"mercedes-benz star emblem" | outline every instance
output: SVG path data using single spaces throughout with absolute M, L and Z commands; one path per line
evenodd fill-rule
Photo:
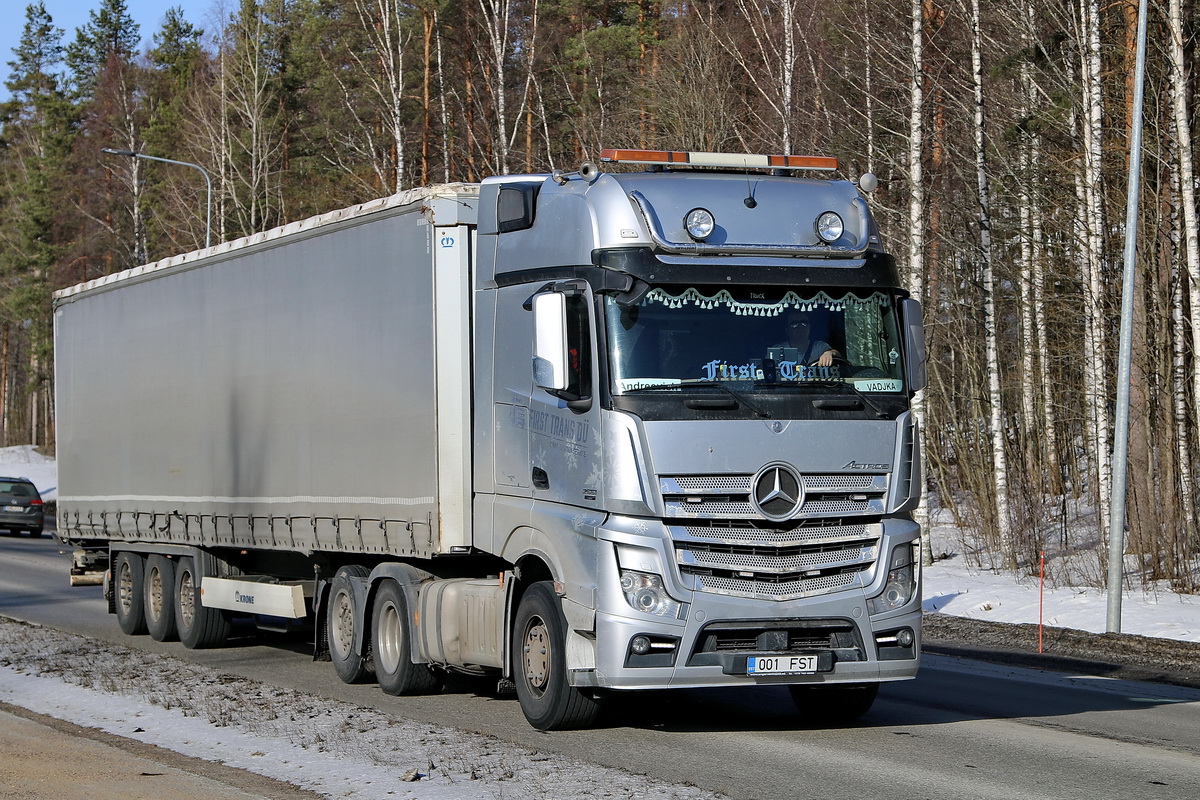
M 771 464 L 764 467 L 754 478 L 752 496 L 752 504 L 764 517 L 776 521 L 790 519 L 804 502 L 804 489 L 800 478 L 793 468 L 784 464 Z

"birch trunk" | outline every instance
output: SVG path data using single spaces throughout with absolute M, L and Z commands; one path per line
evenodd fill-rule
M 1085 400 L 1094 448 L 1094 493 L 1098 530 L 1103 534 L 1109 527 L 1109 497 L 1111 493 L 1111 431 L 1107 403 L 1108 358 L 1104 330 L 1104 296 L 1103 265 L 1104 245 L 1102 197 L 1102 108 L 1099 0 L 1085 0 L 1080 5 L 1080 33 L 1083 112 L 1080 119 L 1084 153 L 1082 182 L 1084 239 L 1083 258 L 1083 280 L 1087 321 L 1085 340 Z
M 1019 145 L 1018 212 L 1020 236 L 1020 317 L 1021 369 L 1022 447 L 1027 474 L 1033 476 L 1044 462 L 1040 456 L 1040 443 L 1045 440 L 1038 435 L 1037 401 L 1034 383 L 1039 361 L 1035 344 L 1034 281 L 1032 217 L 1034 204 L 1032 187 L 1036 179 L 1032 169 L 1033 134 L 1026 133 Z M 1029 75 L 1030 69 L 1027 62 L 1021 69 L 1021 107 L 1019 111 L 1021 118 L 1028 118 L 1030 105 L 1027 92 L 1030 81 Z M 1040 487 L 1044 481 L 1031 479 L 1030 484 Z
M 909 175 L 908 232 L 908 280 L 912 296 L 924 301 L 924 266 L 926 207 L 923 170 L 923 92 L 924 66 L 923 45 L 924 17 L 923 0 L 911 0 L 910 107 L 907 162 Z M 922 498 L 914 513 L 914 519 L 921 527 L 921 544 L 922 562 L 928 566 L 932 561 L 926 473 L 926 463 L 921 465 Z M 918 425 L 917 438 L 922 460 L 926 462 L 925 429 L 926 403 L 923 391 L 914 398 L 911 412 Z
M 875 166 L 875 104 L 873 80 L 874 59 L 873 46 L 874 39 L 872 31 L 869 0 L 863 0 L 861 16 L 863 26 L 864 64 L 865 77 L 864 86 L 866 121 L 866 172 L 874 174 Z
M 1017 552 L 1009 505 L 1008 469 L 999 358 L 994 275 L 991 238 L 990 187 L 986 167 L 985 119 L 982 53 L 981 18 L 979 0 L 971 0 L 970 9 L 972 75 L 974 98 L 973 126 L 980 243 L 984 285 L 984 327 L 990 412 L 989 419 L 993 464 L 992 487 L 995 495 L 996 527 L 1002 555 L 1007 567 L 1016 568 Z
M 1042 426 L 1049 479 L 1048 488 L 1052 494 L 1060 494 L 1064 491 L 1057 435 L 1057 416 L 1049 358 L 1050 346 L 1047 328 L 1045 259 L 1045 249 L 1043 245 L 1043 216 L 1038 196 L 1035 191 L 1030 220 L 1031 228 L 1033 273 L 1032 278 L 1034 323 L 1038 361 L 1038 379 L 1041 389 L 1042 411 Z M 1040 140 L 1035 137 L 1031 144 L 1030 166 L 1032 176 L 1040 175 Z
M 1188 82 L 1181 0 L 1170 0 L 1168 8 L 1169 50 L 1171 66 L 1169 82 L 1176 155 L 1179 169 L 1173 174 L 1174 194 L 1178 199 L 1172 221 L 1177 254 L 1182 251 L 1191 316 L 1187 321 L 1183 307 L 1184 279 L 1180 272 L 1178 254 L 1172 261 L 1171 281 L 1172 351 L 1172 400 L 1179 470 L 1180 497 L 1185 523 L 1186 542 L 1195 542 L 1197 534 L 1195 479 L 1191 466 L 1191 445 L 1200 447 L 1189 435 L 1190 424 L 1193 436 L 1200 437 L 1200 424 L 1196 424 L 1188 404 L 1187 387 L 1188 380 L 1186 330 L 1190 322 L 1192 362 L 1191 380 L 1193 398 L 1200 398 L 1200 260 L 1200 224 L 1197 219 L 1194 161 L 1192 151 L 1192 134 L 1187 100 Z M 1182 220 L 1178 211 L 1182 207 Z
M 1187 65 L 1185 59 L 1182 0 L 1169 0 L 1169 15 L 1171 76 L 1170 82 L 1173 123 L 1179 167 L 1180 196 L 1183 214 L 1183 248 L 1189 289 L 1190 323 L 1192 338 L 1192 398 L 1200 398 L 1200 223 L 1197 219 L 1195 172 L 1192 150 L 1192 134 L 1187 100 L 1188 90 Z M 1190 479 L 1183 485 L 1184 503 L 1191 521 L 1193 514 L 1193 503 L 1191 499 L 1196 487 Z M 1200 424 L 1192 420 L 1196 448 L 1200 448 Z M 1188 469 L 1189 459 L 1185 457 L 1181 459 L 1181 466 Z M 1183 298 L 1177 298 L 1176 305 L 1181 304 Z
M 446 99 L 447 95 L 445 80 L 441 29 L 438 12 L 434 10 L 433 23 L 436 30 L 436 46 L 437 76 L 439 92 L 439 111 L 443 156 L 443 182 L 449 183 L 451 171 L 451 153 L 449 115 Z

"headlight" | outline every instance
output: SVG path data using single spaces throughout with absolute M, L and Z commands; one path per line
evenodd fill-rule
M 695 208 L 687 213 L 684 219 L 684 226 L 689 236 L 698 241 L 702 241 L 712 234 L 715 227 L 715 220 L 711 212 L 703 208 Z
M 844 232 L 844 223 L 841 217 L 837 213 L 828 211 L 821 214 L 816 220 L 815 227 L 817 234 L 822 241 L 826 243 L 832 243 L 841 238 Z
M 620 575 L 621 587 L 628 604 L 633 608 L 641 612 L 655 616 L 678 618 L 682 605 L 667 594 L 662 578 L 658 575 L 628 570 L 621 570 Z
M 911 600 L 916 587 L 916 559 L 915 552 L 919 547 L 919 543 L 898 545 L 893 551 L 886 583 L 881 594 L 868 600 L 868 612 L 873 615 L 895 610 L 904 606 Z

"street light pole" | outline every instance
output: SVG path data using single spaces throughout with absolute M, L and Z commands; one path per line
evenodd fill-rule
M 212 184 L 208 172 L 198 165 L 193 163 L 152 156 L 134 151 L 109 148 L 103 148 L 101 152 L 107 154 L 162 162 L 190 167 L 200 171 L 206 181 L 207 193 L 206 238 L 205 248 L 211 247 Z
M 1110 504 L 1106 632 L 1120 634 L 1124 564 L 1131 370 L 1139 200 L 1142 152 L 1143 116 L 1148 5 L 1147 0 L 1140 0 L 1135 57 L 1135 86 L 1129 158 L 1122 297 L 1112 484 Z

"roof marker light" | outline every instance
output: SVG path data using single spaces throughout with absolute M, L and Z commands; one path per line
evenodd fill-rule
M 699 166 L 731 168 L 784 169 L 800 169 L 830 171 L 838 169 L 838 162 L 836 158 L 788 155 L 772 155 L 641 150 L 608 148 L 601 151 L 600 161 L 608 163 L 632 163 L 658 165 Z

